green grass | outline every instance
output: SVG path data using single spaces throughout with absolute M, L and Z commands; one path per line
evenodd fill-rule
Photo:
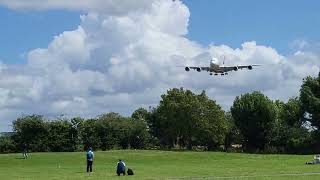
M 93 167 L 94 173 L 85 173 L 85 152 L 69 153 L 31 153 L 28 159 L 21 159 L 21 154 L 6 154 L 0 155 L 0 180 L 19 179 L 55 179 L 59 180 L 64 179 L 124 179 L 128 180 L 159 179 L 260 179 L 265 180 L 278 179 L 283 180 L 288 179 L 292 180 L 305 179 L 320 179 L 320 165 L 305 165 L 304 163 L 312 159 L 312 155 L 302 156 L 304 155 L 267 155 L 247 154 L 212 152 L 181 152 L 159 151 L 136 151 L 132 150 L 128 151 L 117 151 L 95 152 L 95 159 Z M 124 159 L 128 167 L 132 168 L 136 172 L 134 176 L 117 177 L 115 174 L 115 167 L 116 163 L 119 158 Z

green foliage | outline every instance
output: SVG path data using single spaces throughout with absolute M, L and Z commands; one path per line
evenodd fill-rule
M 130 140 L 130 144 L 132 148 L 137 149 L 141 149 L 146 148 L 153 145 L 151 141 L 152 141 L 152 138 L 150 133 L 149 132 L 148 120 L 150 119 L 151 113 L 144 109 L 145 108 L 140 108 L 133 112 L 133 113 L 131 117 L 134 122 L 132 124 L 131 136 Z
M 91 147 L 94 149 L 98 148 L 99 146 L 99 140 L 97 139 L 98 135 L 98 134 L 95 127 L 96 119 L 89 119 L 85 121 L 84 121 L 81 126 L 80 132 L 80 136 L 83 146 L 83 150 L 87 150 L 90 146 Z
M 250 94 L 248 93 L 236 98 L 231 108 L 231 112 L 235 122 L 235 124 L 239 129 L 244 138 L 243 146 L 244 144 L 244 150 L 251 152 L 259 151 L 263 151 L 265 147 L 268 143 L 268 137 L 271 137 L 272 128 L 274 125 L 276 117 L 276 112 L 273 104 L 271 100 L 270 100 L 260 92 L 254 92 Z
M 151 115 L 149 122 L 154 136 L 160 140 L 160 144 L 170 148 L 174 147 L 176 145 L 190 149 L 194 146 L 203 145 L 210 149 L 215 148 L 223 143 L 225 137 L 227 126 L 224 116 L 224 113 L 220 106 L 217 105 L 215 101 L 209 99 L 204 92 L 200 95 L 196 95 L 189 90 L 179 89 L 174 88 L 170 90 L 165 94 L 161 96 L 162 99 L 159 106 L 153 111 L 153 115 Z
M 73 130 L 71 122 L 70 122 L 66 120 L 57 120 L 49 123 L 48 124 L 49 128 L 48 141 L 49 142 L 48 145 L 50 151 L 57 152 L 69 151 L 73 151 L 75 150 L 75 146 L 74 137 Z
M 73 148 L 75 151 L 79 151 L 83 150 L 83 145 L 81 139 L 81 131 L 83 124 L 85 120 L 83 118 L 79 117 L 74 117 L 76 118 L 72 118 L 71 121 L 72 126 L 71 131 L 72 136 Z
M 142 108 L 139 108 L 133 112 L 131 116 L 131 118 L 136 120 L 147 121 L 148 118 L 150 114 L 149 113 L 146 109 Z
M 150 137 L 147 131 L 147 126 L 145 121 L 139 119 L 135 119 L 124 117 L 116 113 L 110 113 L 101 115 L 96 119 L 87 120 L 82 122 L 80 134 L 85 148 L 89 147 L 93 147 L 94 149 L 99 148 L 103 150 L 108 150 L 120 147 L 123 149 L 132 148 L 138 149 L 142 148 L 146 148 Z
M 307 78 L 303 80 L 303 83 L 300 90 L 300 101 L 301 99 L 303 109 L 306 114 L 307 120 L 311 122 L 312 126 L 315 126 L 319 131 L 320 129 L 320 72 L 318 78 L 307 77 Z
M 111 149 L 118 145 L 125 149 L 129 147 L 129 135 L 130 131 L 128 122 L 125 121 L 129 121 L 127 118 L 123 117 L 116 113 L 109 113 L 107 114 L 101 115 L 98 119 L 95 126 L 98 134 L 98 137 L 100 141 L 100 146 L 103 150 L 107 149 Z
M 232 145 L 238 145 L 242 144 L 243 138 L 241 133 L 240 132 L 239 128 L 236 126 L 233 118 L 231 112 L 226 112 L 225 117 L 226 117 L 226 121 L 228 125 L 227 126 L 227 133 L 224 142 L 224 147 L 225 151 L 237 151 L 239 148 L 238 149 L 232 148 Z
M 156 148 L 166 148 L 218 150 L 224 145 L 225 150 L 231 150 L 232 145 L 242 144 L 246 152 L 303 153 L 320 152 L 320 129 L 320 76 L 317 78 L 306 77 L 300 91 L 300 98 L 291 98 L 285 103 L 278 100 L 273 102 L 259 92 L 248 93 L 236 98 L 230 112 L 225 113 L 215 101 L 208 98 L 204 91 L 200 94 L 196 94 L 189 90 L 175 88 L 168 90 L 166 94 L 161 95 L 161 101 L 157 107 L 148 109 L 139 108 L 132 113 L 131 117 L 125 117 L 113 112 L 101 115 L 92 119 L 84 119 L 80 117 L 70 119 L 60 119 L 52 121 L 47 121 L 40 115 L 31 115 L 18 118 L 13 123 L 14 136 L 10 137 L 0 137 L 0 152 L 21 151 L 22 144 L 26 143 L 29 151 L 74 151 L 85 150 L 89 147 L 96 149 L 107 150 L 120 148 L 124 149 L 131 148 L 135 149 Z M 315 131 L 306 125 L 309 120 Z
M 276 109 L 277 115 L 276 121 L 272 130 L 272 133 L 270 137 L 270 146 L 273 146 L 275 148 L 275 152 L 290 153 L 309 153 L 311 148 L 312 140 L 311 133 L 303 125 L 303 113 L 300 100 L 297 98 L 290 98 L 287 103 L 282 102 L 278 100 L 274 104 Z
M 300 90 L 300 100 L 302 105 L 302 109 L 305 114 L 304 115 L 304 121 L 306 122 L 310 122 L 312 127 L 310 127 L 312 130 L 312 143 L 313 141 L 312 147 L 315 152 L 319 153 L 320 151 L 320 120 L 320 74 L 319 72 L 319 76 L 314 78 L 309 76 L 303 80 L 303 83 Z
M 302 106 L 300 100 L 297 98 L 290 98 L 287 103 L 283 103 L 282 107 L 278 107 L 282 109 L 281 110 L 279 113 L 279 119 L 282 119 L 287 125 L 295 127 L 301 127 L 301 126 L 303 123 L 303 115 L 304 113 L 301 107 Z
M 19 118 L 13 122 L 13 129 L 15 133 L 14 139 L 17 144 L 21 147 L 23 143 L 27 144 L 30 151 L 34 151 L 39 152 L 48 150 L 48 139 L 47 141 L 48 133 L 48 128 L 47 124 L 42 116 L 38 115 L 32 115 L 28 116 L 24 116 Z
M 0 139 L 0 152 L 3 153 L 10 153 L 17 152 L 16 144 L 15 143 L 12 139 L 12 137 L 8 136 L 1 136 Z

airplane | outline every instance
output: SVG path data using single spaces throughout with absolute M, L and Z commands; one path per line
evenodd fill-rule
M 185 67 L 185 71 L 190 71 L 190 69 L 197 70 L 195 71 L 201 72 L 202 70 L 210 73 L 210 75 L 216 75 L 221 74 L 222 76 L 224 75 L 228 75 L 228 72 L 231 71 L 236 71 L 244 69 L 247 69 L 252 70 L 254 66 L 261 66 L 259 65 L 254 64 L 250 65 L 246 65 L 228 66 L 224 66 L 224 61 L 222 66 L 221 67 L 218 63 L 218 59 L 217 58 L 213 58 L 210 60 L 210 64 L 209 67 L 191 66 L 183 66 Z

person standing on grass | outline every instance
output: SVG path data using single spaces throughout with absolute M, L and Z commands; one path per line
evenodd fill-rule
M 91 147 L 89 147 L 89 148 L 86 155 L 87 161 L 87 172 L 90 172 L 88 171 L 92 172 L 92 168 L 94 156 L 94 154 Z
M 125 164 L 121 159 L 120 159 L 118 163 L 117 164 L 117 171 L 116 172 L 119 177 L 120 175 L 121 174 L 125 175 L 125 169 L 126 171 Z
M 28 153 L 27 144 L 24 142 L 22 146 L 23 156 L 24 159 L 27 159 L 28 157 Z

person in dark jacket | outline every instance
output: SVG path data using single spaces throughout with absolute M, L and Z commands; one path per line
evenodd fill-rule
M 26 143 L 23 143 L 22 148 L 23 154 L 23 158 L 26 159 L 28 158 L 28 148 Z
M 120 159 L 118 163 L 117 164 L 117 168 L 116 172 L 119 177 L 121 173 L 122 174 L 125 175 L 126 167 L 125 166 L 125 162 Z

